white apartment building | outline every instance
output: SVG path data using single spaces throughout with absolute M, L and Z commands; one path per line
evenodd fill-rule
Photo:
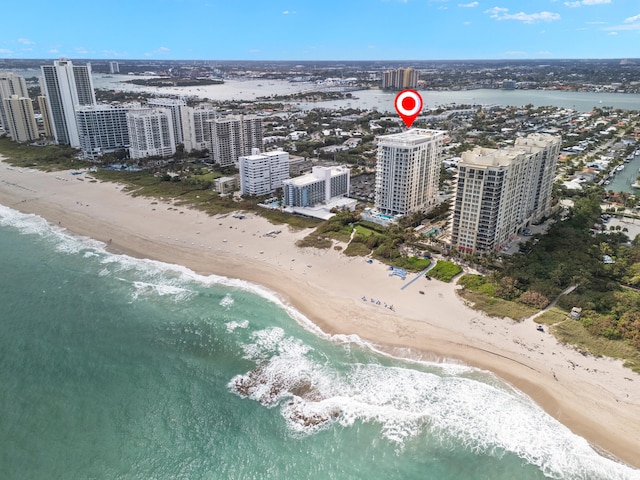
M 375 210 L 380 214 L 392 216 L 409 214 L 432 207 L 436 204 L 440 172 L 443 142 L 445 137 L 445 131 L 419 129 L 414 128 L 401 133 L 383 136 L 379 137 L 376 170 L 375 201 Z
M 258 149 L 254 149 L 253 155 L 239 157 L 240 188 L 242 195 L 253 195 L 257 196 L 272 193 L 277 189 L 283 187 L 283 181 L 289 179 L 289 153 L 279 150 L 260 153 Z
M 84 158 L 95 159 L 101 155 L 129 148 L 130 146 L 127 116 L 128 111 L 141 108 L 139 102 L 114 106 L 110 105 L 95 105 L 81 106 L 76 109 L 76 119 L 80 144 Z
M 76 107 L 84 105 L 92 105 L 96 104 L 91 73 L 91 64 L 81 65 L 73 65 L 71 61 L 66 59 L 55 60 L 53 65 L 46 65 L 41 67 L 42 73 L 41 90 L 46 97 L 51 118 L 51 122 L 55 140 L 61 144 L 66 144 L 76 148 L 80 147 L 75 111 Z
M 131 159 L 138 159 L 152 156 L 169 157 L 175 154 L 176 148 L 173 125 L 171 119 L 171 111 L 167 109 L 157 108 L 140 108 L 142 109 L 128 111 L 126 115 L 130 145 L 129 151 Z
M 198 150 L 208 150 L 210 153 L 212 148 L 211 137 L 211 127 L 210 122 L 216 119 L 217 113 L 216 109 L 212 105 L 202 104 L 195 107 L 189 107 L 187 111 L 189 130 L 189 138 L 185 138 L 185 148 L 187 151 Z
M 186 101 L 182 99 L 164 98 L 153 98 L 148 100 L 147 105 L 154 108 L 158 107 L 170 110 L 172 115 L 172 125 L 174 133 L 175 144 L 185 144 L 185 140 L 190 138 L 189 126 L 188 109 Z
M 19 97 L 27 98 L 29 97 L 25 79 L 21 76 L 15 74 L 11 72 L 0 72 L 0 123 L 9 134 L 8 121 L 2 100 L 5 98 L 10 98 L 15 95 Z
M 350 170 L 344 166 L 336 166 L 328 167 L 314 166 L 311 173 L 291 179 L 283 180 L 284 204 L 289 207 L 311 207 L 321 203 L 329 202 L 332 198 L 347 196 L 350 190 Z
M 23 143 L 33 141 L 39 139 L 39 134 L 37 125 L 34 114 L 32 102 L 30 98 L 21 97 L 17 95 L 13 95 L 8 98 L 4 98 L 0 99 L 0 103 L 2 103 L 6 118 L 5 128 L 10 136 L 14 141 Z
M 236 165 L 240 156 L 250 155 L 254 148 L 262 149 L 263 143 L 263 127 L 261 118 L 256 116 L 243 116 L 219 118 L 212 121 L 208 122 L 211 128 L 211 140 L 212 146 L 211 151 L 212 161 L 224 167 L 229 166 Z
M 514 146 L 498 150 L 478 147 L 469 152 L 464 152 L 458 164 L 458 175 L 451 224 L 451 246 L 462 252 L 471 253 L 486 253 L 499 250 L 509 243 L 519 231 L 549 214 L 551 206 L 551 192 L 557 160 L 561 144 L 561 137 L 537 134 L 516 140 Z

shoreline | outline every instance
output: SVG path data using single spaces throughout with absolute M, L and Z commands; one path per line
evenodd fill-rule
M 225 215 L 210 217 L 204 213 L 171 203 L 123 194 L 121 185 L 81 179 L 66 172 L 48 173 L 8 166 L 0 157 L 0 203 L 21 212 L 35 214 L 76 234 L 105 242 L 109 251 L 181 265 L 201 274 L 214 274 L 243 280 L 265 287 L 301 313 L 328 336 L 356 335 L 382 351 L 398 357 L 431 361 L 452 360 L 489 371 L 530 397 L 549 414 L 586 440 L 601 453 L 640 469 L 640 437 L 640 377 L 622 366 L 620 361 L 586 356 L 557 342 L 553 336 L 536 331 L 533 321 L 515 322 L 489 317 L 466 306 L 456 293 L 456 286 L 421 278 L 402 291 L 402 280 L 388 275 L 386 266 L 376 261 L 371 265 L 359 257 L 346 257 L 336 250 L 301 249 L 293 246 L 296 240 L 305 236 L 309 231 L 292 232 L 287 226 L 275 226 L 250 213 L 244 220 Z M 282 229 L 278 235 L 264 236 L 268 231 Z M 416 274 L 409 274 L 407 281 L 411 281 Z

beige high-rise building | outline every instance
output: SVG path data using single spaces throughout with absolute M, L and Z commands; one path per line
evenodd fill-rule
M 35 118 L 31 99 L 14 95 L 10 97 L 1 99 L 6 118 L 6 123 L 5 128 L 13 140 L 22 143 L 30 142 L 39 139 L 38 127 Z
M 0 72 L 0 125 L 3 126 L 8 134 L 8 121 L 2 100 L 5 98 L 10 98 L 14 95 L 25 98 L 29 97 L 25 79 L 22 77 L 11 72 Z
M 51 113 L 49 109 L 46 97 L 47 96 L 41 95 L 37 97 L 39 109 L 41 114 L 43 131 L 45 137 L 49 139 L 54 138 L 54 134 L 52 124 Z
M 500 250 L 513 240 L 519 231 L 549 215 L 551 210 L 551 194 L 556 166 L 561 144 L 561 137 L 549 135 L 536 134 L 516 140 L 514 146 L 498 150 L 478 147 L 471 151 L 463 153 L 458 165 L 458 174 L 451 221 L 451 246 L 459 251 L 467 253 L 486 253 Z
M 260 150 L 263 148 L 263 128 L 261 118 L 256 116 L 242 116 L 219 118 L 209 122 L 211 129 L 211 141 L 212 145 L 211 154 L 213 162 L 225 167 L 226 166 L 236 165 L 240 156 L 250 155 L 255 147 Z
M 442 157 L 442 150 L 445 132 L 437 130 L 417 129 L 411 129 L 401 133 L 383 136 L 379 137 L 376 169 L 375 206 L 376 211 L 384 215 L 393 216 L 404 215 L 427 209 L 436 205 Z
M 383 74 L 382 89 L 389 89 L 402 90 L 405 89 L 413 89 L 417 88 L 419 73 L 416 69 L 410 68 L 401 68 L 385 71 Z

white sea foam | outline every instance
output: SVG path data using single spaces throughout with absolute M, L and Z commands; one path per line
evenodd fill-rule
M 232 307 L 234 303 L 234 299 L 232 298 L 231 294 L 227 293 L 221 300 L 219 304 L 221 306 L 227 310 L 228 310 Z
M 159 283 L 151 283 L 139 281 L 133 281 L 132 284 L 135 289 L 132 293 L 133 298 L 136 299 L 142 296 L 150 294 L 161 296 L 174 296 L 177 302 L 188 299 L 192 294 L 193 292 L 187 289 L 169 284 Z
M 51 224 L 41 217 L 33 214 L 25 214 L 0 204 L 0 226 L 5 226 L 14 228 L 23 234 L 34 235 L 38 235 L 47 238 L 51 238 L 56 240 L 56 250 L 62 253 L 76 253 L 90 249 L 103 250 L 105 244 L 87 237 L 75 236 L 71 234 L 63 228 L 56 225 Z
M 270 328 L 253 334 L 253 342 L 244 346 L 245 356 L 257 362 L 257 369 L 232 379 L 229 384 L 230 389 L 240 395 L 258 401 L 268 407 L 279 407 L 293 435 L 308 435 L 337 423 L 348 428 L 358 422 L 380 424 L 382 435 L 400 448 L 417 435 L 426 434 L 435 437 L 444 445 L 460 445 L 479 454 L 499 456 L 510 452 L 538 467 L 550 478 L 596 478 L 623 479 L 640 478 L 639 472 L 598 455 L 584 439 L 575 435 L 564 426 L 548 415 L 525 395 L 491 378 L 486 382 L 464 377 L 375 364 L 364 364 L 331 366 L 328 361 L 313 360 L 312 349 L 296 339 L 287 336 L 280 328 Z
M 246 329 L 249 327 L 249 321 L 247 320 L 243 320 L 241 321 L 231 321 L 226 323 L 227 332 L 231 333 L 237 329 L 239 328 Z

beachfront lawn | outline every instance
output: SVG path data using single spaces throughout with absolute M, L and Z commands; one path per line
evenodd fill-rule
M 458 265 L 452 262 L 441 260 L 439 260 L 435 266 L 429 271 L 429 275 L 432 277 L 447 283 L 451 281 L 454 277 L 462 272 L 462 268 Z

